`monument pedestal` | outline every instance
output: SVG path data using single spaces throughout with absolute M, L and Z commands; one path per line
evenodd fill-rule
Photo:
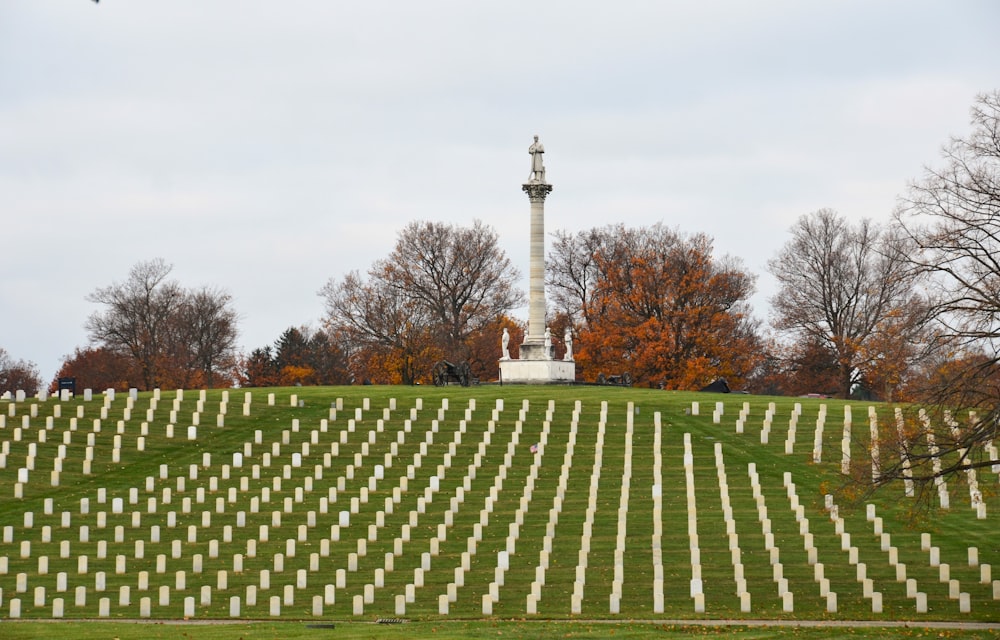
M 559 360 L 542 360 L 512 359 L 500 361 L 500 370 L 501 382 L 505 384 L 569 384 L 575 382 L 575 362 Z

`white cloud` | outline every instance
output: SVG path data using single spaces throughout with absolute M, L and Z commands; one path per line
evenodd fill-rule
M 736 2 L 461 2 L 177 1 L 157 3 L 15 0 L 0 7 L 0 268 L 0 345 L 17 358 L 35 360 L 50 377 L 63 356 L 84 343 L 83 321 L 94 308 L 83 300 L 92 289 L 123 278 L 133 263 L 159 256 L 172 263 L 182 285 L 221 285 L 235 296 L 247 348 L 270 343 L 288 326 L 316 322 L 323 310 L 316 292 L 325 281 L 386 255 L 399 229 L 412 220 L 483 221 L 496 227 L 513 260 L 527 268 L 527 198 L 519 191 L 528 169 L 527 146 L 535 132 L 543 137 L 554 191 L 547 202 L 548 228 L 580 229 L 615 222 L 644 226 L 658 221 L 715 237 L 717 250 L 740 257 L 761 275 L 756 312 L 765 316 L 766 265 L 797 215 L 829 206 L 850 217 L 885 218 L 906 182 L 935 160 L 941 143 L 965 131 L 973 96 L 994 88 L 998 10 L 991 2 Z

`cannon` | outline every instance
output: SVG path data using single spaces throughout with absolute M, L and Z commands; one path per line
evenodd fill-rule
M 465 387 L 469 386 L 472 382 L 471 369 L 468 362 L 462 362 L 458 364 L 454 364 L 448 361 L 440 361 L 432 367 L 432 381 L 435 386 L 444 386 L 452 382 L 456 382 Z
M 631 387 L 633 383 L 633 379 L 630 373 L 626 372 L 619 375 L 613 375 L 607 376 L 603 373 L 599 373 L 597 377 L 596 384 L 606 386 L 616 386 Z

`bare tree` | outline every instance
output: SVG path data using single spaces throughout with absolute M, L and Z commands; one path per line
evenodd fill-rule
M 552 234 L 553 239 L 546 266 L 546 282 L 555 308 L 578 324 L 587 320 L 588 301 L 599 276 L 596 257 L 600 253 L 609 234 L 595 228 L 590 230 L 573 233 L 558 231 Z
M 375 358 L 402 378 L 403 383 L 415 381 L 422 370 L 429 370 L 432 358 L 470 359 L 472 352 L 469 344 L 479 332 L 496 327 L 507 312 L 523 303 L 523 294 L 514 286 L 519 275 L 501 248 L 495 231 L 477 220 L 471 228 L 428 222 L 411 223 L 401 231 L 393 251 L 387 258 L 378 261 L 367 271 L 367 280 L 355 271 L 339 281 L 332 279 L 318 293 L 325 299 L 327 327 L 332 335 L 348 336 L 357 374 L 363 370 L 356 359 L 365 357 L 367 368 Z
M 910 266 L 927 275 L 938 335 L 953 355 L 950 363 L 943 363 L 929 381 L 924 419 L 907 418 L 925 444 L 919 446 L 911 436 L 897 443 L 901 456 L 882 471 L 882 482 L 889 482 L 903 476 L 924 483 L 952 474 L 994 464 L 989 453 L 1000 418 L 1000 90 L 978 96 L 971 113 L 972 132 L 965 138 L 953 138 L 944 146 L 942 167 L 926 169 L 923 178 L 911 184 L 905 196 L 900 199 L 894 218 L 918 249 L 908 254 Z M 933 448 L 926 446 L 927 432 L 934 440 Z
M 126 281 L 97 289 L 87 297 L 88 301 L 104 305 L 108 309 L 91 315 L 85 325 L 92 341 L 117 351 L 130 354 L 139 366 L 143 389 L 151 389 L 158 385 L 163 355 L 171 319 L 183 298 L 183 291 L 177 282 L 166 280 L 173 266 L 158 258 L 147 262 L 141 262 L 133 266 Z
M 216 377 L 222 371 L 232 369 L 235 362 L 236 350 L 238 315 L 231 305 L 232 299 L 231 295 L 219 289 L 206 287 L 186 293 L 177 313 L 176 322 L 190 361 L 201 376 L 206 386 L 212 387 Z
M 496 231 L 477 220 L 470 228 L 431 222 L 413 222 L 403 229 L 390 256 L 375 267 L 378 276 L 408 299 L 415 301 L 430 315 L 443 335 L 445 349 L 449 356 L 461 359 L 469 358 L 469 350 L 466 341 L 470 334 L 495 321 L 511 309 L 523 304 L 523 293 L 515 287 L 519 273 L 500 247 Z
M 829 209 L 823 209 L 799 218 L 791 230 L 792 237 L 768 264 L 769 271 L 778 279 L 780 290 L 771 300 L 774 327 L 794 339 L 825 345 L 835 357 L 839 371 L 839 393 L 845 398 L 850 396 L 853 387 L 862 381 L 865 371 L 885 354 L 875 346 L 880 336 L 879 328 L 905 311 L 924 307 L 915 289 L 917 275 L 906 260 L 907 249 L 903 238 L 864 219 L 853 227 L 841 216 Z M 921 314 L 905 313 L 912 321 L 897 335 L 897 340 L 915 339 L 921 326 Z
M 229 359 L 235 356 L 236 324 L 238 316 L 230 307 L 231 297 L 224 292 L 206 287 L 192 292 L 185 291 L 177 282 L 167 279 L 173 267 L 160 258 L 134 265 L 126 281 L 97 289 L 87 297 L 89 301 L 105 305 L 105 310 L 92 313 L 85 325 L 93 343 L 129 357 L 133 360 L 139 373 L 141 388 L 150 389 L 169 382 L 185 386 L 196 381 L 210 386 L 221 369 L 230 365 Z
M 420 355 L 425 352 L 430 318 L 420 305 L 405 296 L 401 290 L 375 277 L 369 282 L 364 282 L 358 272 L 350 272 L 340 282 L 332 279 L 320 290 L 320 295 L 325 299 L 326 323 L 329 332 L 344 336 L 348 344 L 349 357 L 370 358 L 373 352 L 396 355 L 386 365 L 398 373 L 403 384 L 411 384 L 417 380 L 419 367 L 430 368 L 430 363 L 421 361 Z M 355 362 L 352 368 L 364 378 L 369 364 Z

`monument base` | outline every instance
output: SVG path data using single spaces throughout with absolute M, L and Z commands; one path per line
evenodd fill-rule
M 501 383 L 518 384 L 569 384 L 575 381 L 575 362 L 559 360 L 500 360 L 500 367 Z

